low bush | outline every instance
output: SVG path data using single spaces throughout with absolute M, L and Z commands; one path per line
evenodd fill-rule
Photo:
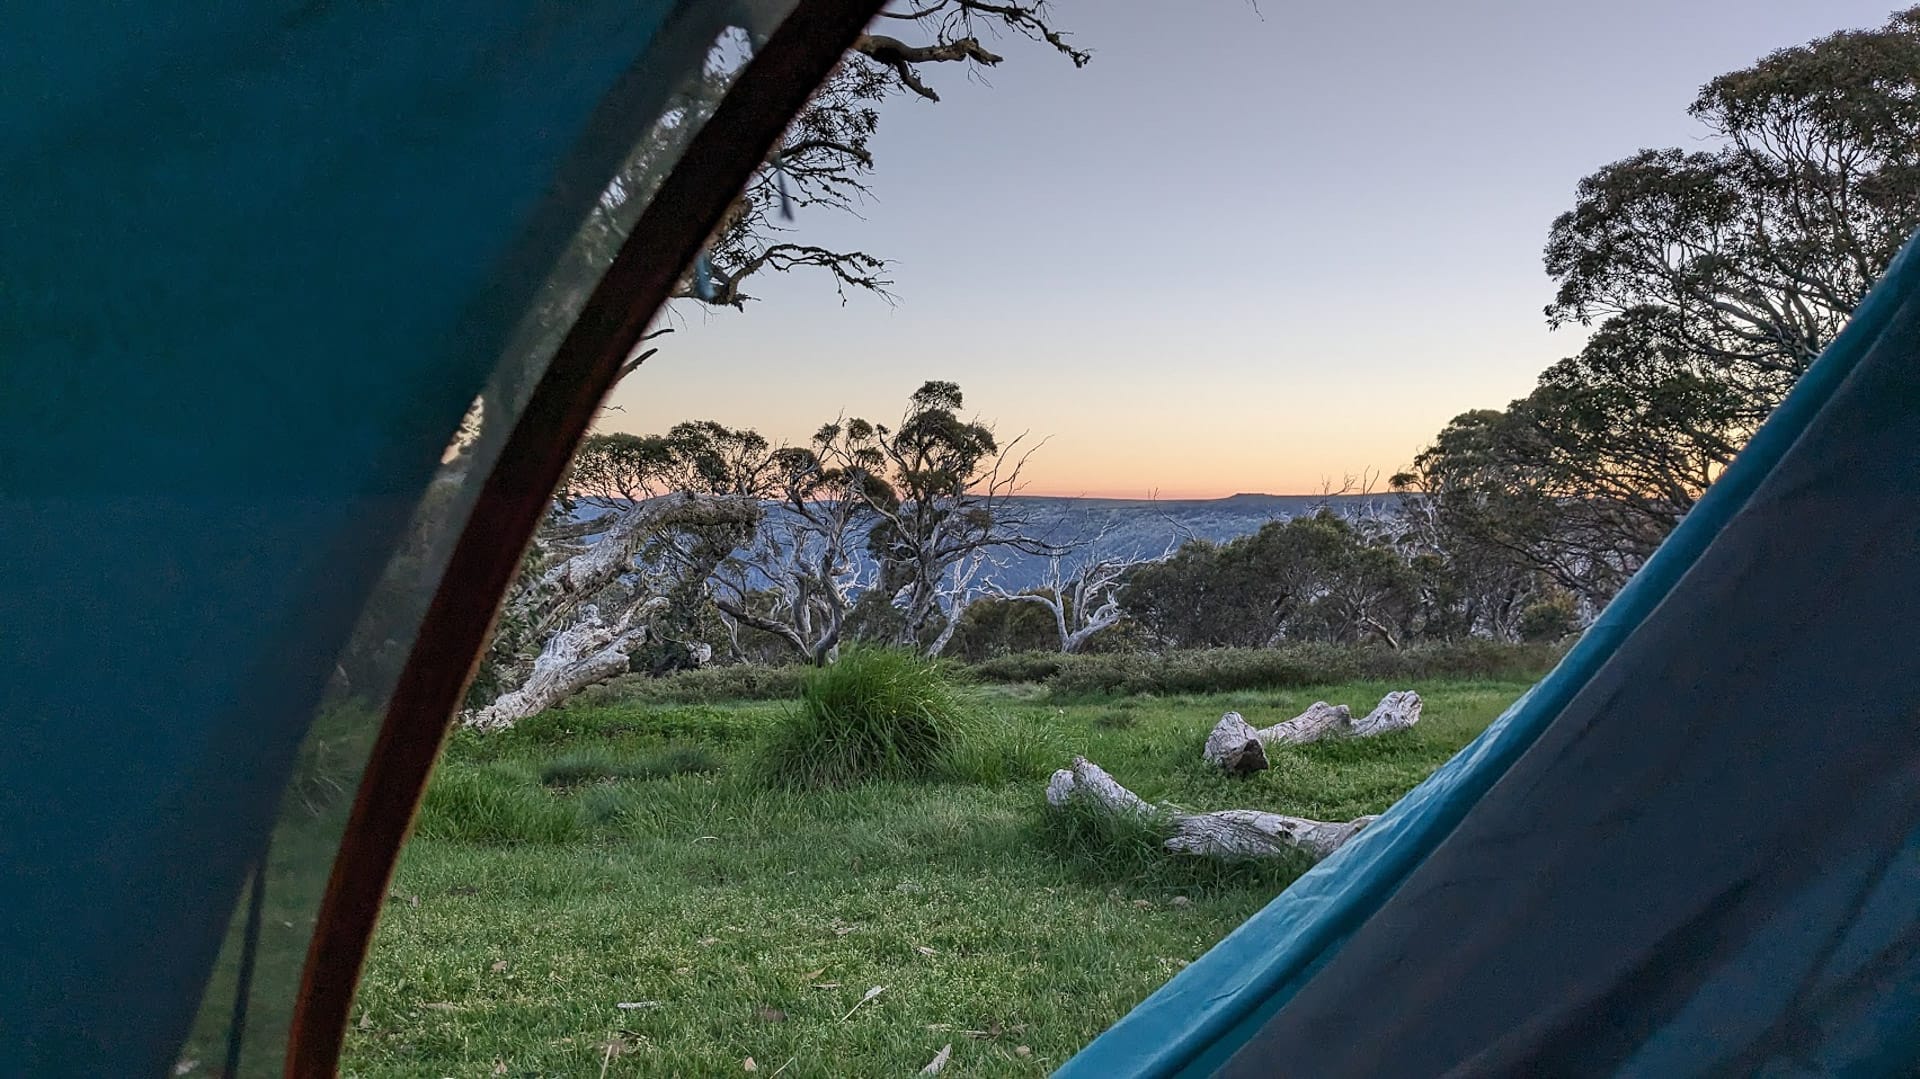
M 1261 689 L 1290 689 L 1341 681 L 1415 681 L 1435 679 L 1534 679 L 1543 675 L 1564 652 L 1564 644 L 1516 644 L 1477 640 L 1414 645 L 1400 649 L 1307 642 L 1263 649 L 1206 649 L 1152 654 L 1061 656 L 1059 670 L 1045 682 L 1056 699 L 1145 694 L 1201 693 Z
M 971 675 L 982 681 L 998 683 L 1032 683 L 1043 682 L 1055 676 L 1072 657 L 1058 652 L 1019 652 L 987 659 L 970 665 Z
M 799 695 L 802 685 L 813 668 L 798 665 L 776 666 L 749 663 L 681 671 L 661 676 L 625 675 L 585 691 L 574 700 L 581 705 L 628 703 L 700 704 L 731 701 L 791 699 Z
M 773 733 L 764 762 L 764 774 L 777 784 L 798 787 L 836 787 L 877 778 L 912 778 L 933 775 L 949 764 L 949 756 L 983 725 L 978 709 L 940 663 L 900 649 L 848 649 L 833 666 L 810 671 L 801 689 L 799 705 Z
M 1045 684 L 1055 698 L 1230 691 L 1248 689 L 1289 689 L 1348 680 L 1448 679 L 1534 679 L 1544 674 L 1570 646 L 1568 641 L 1503 642 L 1476 640 L 1414 644 L 1397 650 L 1379 644 L 1351 645 L 1306 641 L 1267 648 L 1229 648 L 1103 653 L 1022 652 L 995 657 L 971 664 L 941 666 L 953 678 L 993 684 Z M 662 677 L 625 676 L 585 691 L 567 706 L 574 711 L 632 704 L 691 705 L 799 698 L 816 671 L 813 667 L 741 664 L 680 672 Z
M 563 707 L 543 712 L 502 731 L 480 732 L 464 728 L 454 730 L 445 748 L 447 760 L 481 764 L 536 756 L 547 759 L 567 751 L 592 749 L 608 759 L 627 762 L 677 746 L 692 745 L 719 747 L 761 740 L 778 707 L 769 705 L 588 704 L 570 702 Z
M 1573 634 L 1578 626 L 1578 613 L 1574 597 L 1561 593 L 1531 604 L 1522 611 L 1519 622 L 1519 633 L 1525 641 L 1558 642 Z

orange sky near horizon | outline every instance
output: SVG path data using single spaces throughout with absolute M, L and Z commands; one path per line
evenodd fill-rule
M 673 339 L 619 390 L 599 429 L 647 433 L 693 417 L 753 428 L 777 441 L 802 442 L 821 424 L 844 414 L 886 423 L 898 419 L 909 394 L 927 378 L 957 381 L 965 393 L 967 414 L 992 424 L 1004 440 L 1023 434 L 1032 451 L 1024 476 L 1027 494 L 1071 497 L 1197 499 L 1245 493 L 1312 494 L 1371 473 L 1378 491 L 1454 416 L 1470 408 L 1502 406 L 1528 390 L 1546 355 L 1577 350 L 1580 333 L 1525 325 L 1508 340 L 1461 325 L 1457 342 L 1435 341 L 1417 378 L 1402 370 L 1404 346 L 1383 348 L 1374 333 L 1327 354 L 1287 346 L 1287 312 L 1274 312 L 1274 343 L 1224 340 L 1199 322 L 1185 331 L 1180 362 L 1156 362 L 1157 343 L 1122 341 L 1131 328 L 1116 324 L 1112 339 L 1089 349 L 1107 358 L 1096 365 L 1055 349 L 1058 325 L 1006 327 L 998 334 L 1017 346 L 984 358 L 936 342 L 920 350 L 911 365 L 896 359 L 897 342 L 928 339 L 911 303 L 865 310 L 825 303 L 816 317 L 786 325 L 783 370 L 770 374 L 735 371 L 733 357 L 751 354 L 765 327 L 753 325 L 763 314 L 706 316 L 679 331 L 700 347 L 677 347 Z

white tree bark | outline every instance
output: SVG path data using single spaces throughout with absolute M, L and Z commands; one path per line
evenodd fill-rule
M 1265 744 L 1283 744 L 1300 745 L 1314 742 L 1326 737 L 1343 735 L 1350 729 L 1352 720 L 1350 709 L 1344 705 L 1333 705 L 1323 701 L 1316 701 L 1305 712 L 1291 719 L 1258 731 L 1259 737 Z
M 1119 601 L 1119 592 L 1129 573 L 1137 567 L 1167 560 L 1177 550 L 1178 542 L 1171 542 L 1159 556 L 1150 558 L 1137 555 L 1097 554 L 1112 532 L 1111 526 L 1104 526 L 1096 536 L 1080 545 L 1083 552 L 1071 569 L 1064 567 L 1064 550 L 1049 555 L 1047 573 L 1037 590 L 1013 592 L 995 581 L 987 581 L 988 593 L 1002 600 L 1035 604 L 1045 607 L 1053 619 L 1061 653 L 1076 654 L 1095 635 L 1120 623 L 1126 615 Z
M 1269 762 L 1259 730 L 1253 727 L 1237 712 L 1226 712 L 1208 737 L 1203 752 L 1203 759 L 1232 775 L 1245 775 L 1269 768 Z
M 652 614 L 666 605 L 666 600 L 658 597 L 632 607 L 612 625 L 603 622 L 596 607 L 590 604 L 579 610 L 580 621 L 553 637 L 536 660 L 527 680 L 518 688 L 500 697 L 484 708 L 466 713 L 462 718 L 464 726 L 482 731 L 500 731 L 554 706 L 583 689 L 619 675 L 628 669 L 630 652 L 643 641 Z
M 539 629 L 571 623 L 574 611 L 619 579 L 634 572 L 636 555 L 660 534 L 676 528 L 731 525 L 747 531 L 757 527 L 763 514 L 757 501 L 743 497 L 679 493 L 648 499 L 617 512 L 597 540 L 545 571 L 536 583 L 512 600 Z
M 1097 765 L 1083 757 L 1074 756 L 1071 769 L 1056 770 L 1050 778 L 1046 791 L 1047 802 L 1054 807 L 1063 807 L 1076 798 L 1085 800 L 1097 807 L 1112 813 L 1150 818 L 1159 811 L 1119 783 Z
M 1406 690 L 1389 693 L 1372 712 L 1356 721 L 1347 706 L 1317 701 L 1298 717 L 1263 729 L 1251 726 L 1238 712 L 1226 712 L 1209 735 L 1203 750 L 1203 760 L 1231 774 L 1244 775 L 1268 768 L 1267 747 L 1275 745 L 1302 745 L 1328 738 L 1349 737 L 1370 737 L 1414 726 L 1420 718 L 1422 703 L 1416 691 Z
M 871 569 L 859 554 L 860 527 L 869 519 L 865 501 L 838 479 L 821 481 L 818 469 L 789 478 L 779 506 L 769 513 L 750 544 L 720 566 L 709 581 L 713 601 L 733 633 L 743 624 L 779 638 L 807 663 L 824 667 L 837 654 L 847 618 L 860 592 L 871 585 Z M 755 603 L 763 587 L 774 603 Z
M 581 690 L 627 671 L 629 655 L 646 640 L 648 630 L 671 601 L 664 593 L 689 577 L 705 580 L 713 564 L 690 556 L 646 575 L 635 559 L 658 538 L 686 529 L 732 529 L 748 536 L 761 519 L 760 505 L 752 498 L 681 493 L 658 497 L 626 507 L 607 520 L 594 542 L 570 548 L 573 553 L 512 592 L 503 615 L 526 627 L 530 640 L 546 642 L 529 666 L 523 654 L 515 658 L 506 674 L 521 681 L 485 707 L 462 714 L 462 724 L 480 731 L 500 730 L 556 705 Z M 718 548 L 703 556 L 716 561 L 728 552 Z M 615 613 L 609 622 L 600 610 L 611 603 Z M 622 584 L 622 578 L 643 578 L 638 585 Z
M 1366 716 L 1351 723 L 1351 735 L 1362 737 L 1369 737 L 1414 726 L 1419 720 L 1422 708 L 1422 701 L 1418 694 L 1411 690 L 1391 692 Z
M 973 583 L 983 567 L 989 564 L 1000 565 L 988 548 L 982 547 L 963 554 L 949 569 L 936 595 L 945 614 L 945 620 L 940 630 L 925 649 L 926 656 L 940 657 L 958 629 L 966 612 L 978 595 Z
M 1265 858 L 1300 852 L 1316 860 L 1331 854 L 1375 819 L 1372 815 L 1345 822 L 1325 822 L 1248 809 L 1185 814 L 1166 806 L 1151 806 L 1092 762 L 1076 756 L 1072 768 L 1055 771 L 1045 791 L 1049 804 L 1057 808 L 1079 803 L 1110 814 L 1165 820 L 1173 832 L 1162 844 L 1168 852 L 1222 858 Z
M 1331 854 L 1376 818 L 1370 815 L 1345 822 L 1324 822 L 1254 810 L 1226 810 L 1203 814 L 1183 815 L 1176 818 L 1176 834 L 1165 842 L 1166 849 L 1177 853 L 1234 858 L 1269 857 L 1298 850 L 1317 860 Z

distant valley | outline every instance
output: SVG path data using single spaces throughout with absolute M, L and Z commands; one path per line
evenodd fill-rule
M 1389 494 L 1355 495 L 1287 495 L 1241 494 L 1218 499 L 1180 500 L 1138 500 L 1037 496 L 1023 496 L 1010 500 L 1030 523 L 1030 534 L 1047 542 L 1081 551 L 1144 558 L 1159 557 L 1168 547 L 1192 538 L 1220 542 L 1257 531 L 1264 523 L 1310 514 L 1324 507 L 1346 515 L 1394 505 L 1400 496 Z M 1047 558 L 1008 550 L 996 553 L 991 580 L 1012 592 L 1035 587 L 1046 578 Z M 584 506 L 577 513 L 582 518 L 598 517 L 607 510 Z

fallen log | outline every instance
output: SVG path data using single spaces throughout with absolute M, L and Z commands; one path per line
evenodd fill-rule
M 1226 712 L 1208 737 L 1203 750 L 1203 759 L 1232 775 L 1245 775 L 1269 768 L 1269 763 L 1261 733 L 1236 712 Z
M 1369 715 L 1351 723 L 1351 735 L 1358 737 L 1370 737 L 1393 731 L 1407 729 L 1418 723 L 1421 715 L 1422 701 L 1418 694 L 1411 690 L 1389 692 Z
M 1351 728 L 1352 720 L 1350 709 L 1344 705 L 1332 705 L 1324 701 L 1317 701 L 1300 716 L 1258 731 L 1259 736 L 1264 744 L 1308 744 L 1329 736 L 1335 736 L 1345 733 Z
M 1045 791 L 1048 803 L 1057 809 L 1079 804 L 1107 813 L 1163 822 L 1171 833 L 1162 846 L 1172 853 L 1229 858 L 1258 858 L 1303 853 L 1315 860 L 1326 857 L 1377 818 L 1369 815 L 1346 822 L 1325 822 L 1249 809 L 1188 813 L 1147 803 L 1091 761 L 1075 756 L 1072 767 L 1054 772 Z
M 1254 728 L 1238 712 L 1226 712 L 1210 733 L 1203 751 L 1203 759 L 1233 775 L 1246 775 L 1269 767 L 1266 747 L 1274 745 L 1302 745 L 1333 737 L 1369 737 L 1414 726 L 1420 718 L 1422 703 L 1416 691 L 1406 690 L 1389 693 L 1372 712 L 1356 721 L 1347 706 L 1318 701 L 1297 717 L 1266 728 Z

